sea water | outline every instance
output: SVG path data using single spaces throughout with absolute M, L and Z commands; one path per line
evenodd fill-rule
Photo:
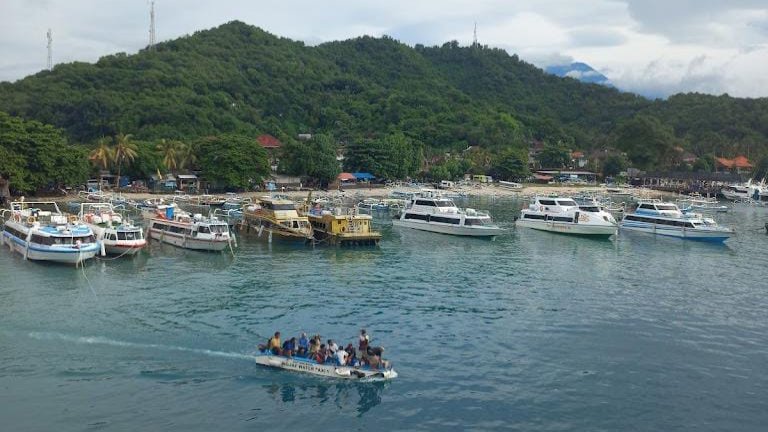
M 337 430 L 389 431 L 393 430 L 652 431 L 763 431 L 768 421 L 768 241 L 763 226 L 768 220 L 768 209 L 741 206 L 718 218 L 738 233 L 723 246 L 623 232 L 614 240 L 591 240 L 513 227 L 522 201 L 483 199 L 462 204 L 488 210 L 509 232 L 493 241 L 455 237 L 394 228 L 384 220 L 376 225 L 385 235 L 379 248 L 341 248 L 284 246 L 240 238 L 236 254 L 187 251 L 157 243 L 135 258 L 90 261 L 84 269 L 24 261 L 19 255 L 0 250 L 0 429 L 5 431 L 162 430 L 166 431 Z M 339 381 L 256 366 L 253 360 L 254 348 L 279 329 L 284 339 L 303 331 L 342 343 L 355 342 L 361 328 L 367 329 L 401 376 L 390 382 Z

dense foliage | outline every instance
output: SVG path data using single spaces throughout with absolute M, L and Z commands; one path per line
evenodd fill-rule
M 11 188 L 22 194 L 42 190 L 55 190 L 65 185 L 82 183 L 87 179 L 90 168 L 87 151 L 84 147 L 68 144 L 61 131 L 49 125 L 45 125 L 37 121 L 28 121 L 0 112 L 0 175 L 10 180 Z
M 311 47 L 273 35 L 238 21 L 160 44 L 153 51 L 105 56 L 94 64 L 78 63 L 63 64 L 13 83 L 0 83 L 0 111 L 63 128 L 71 142 L 94 143 L 100 138 L 129 133 L 136 148 L 133 160 L 122 159 L 117 165 L 130 175 L 146 175 L 160 169 L 174 171 L 181 165 L 211 169 L 211 143 L 230 142 L 222 139 L 200 140 L 205 137 L 235 136 L 252 138 L 265 132 L 281 138 L 287 146 L 280 169 L 326 181 L 336 168 L 330 162 L 331 148 L 339 147 L 346 157 L 343 168 L 349 171 L 368 171 L 382 178 L 400 178 L 420 174 L 428 156 L 444 154 L 462 155 L 459 162 L 434 163 L 432 177 L 453 176 L 458 169 L 502 173 L 513 178 L 525 171 L 517 168 L 530 142 L 545 142 L 550 163 L 565 165 L 568 151 L 616 149 L 626 152 L 628 165 L 649 169 L 673 168 L 678 162 L 669 149 L 681 148 L 703 158 L 744 154 L 756 161 L 768 152 L 768 100 L 687 94 L 656 102 L 610 88 L 549 75 L 503 50 L 478 46 L 462 47 L 454 41 L 438 47 L 409 47 L 390 38 L 363 37 Z M 300 132 L 333 137 L 333 142 L 321 141 L 321 149 L 294 140 Z M 218 176 L 218 181 L 235 181 L 230 186 L 246 184 L 252 173 Z M 284 160 L 291 155 L 312 155 L 312 161 Z M 18 155 L 9 155 L 2 162 L 8 164 Z M 201 143 L 184 147 L 177 143 Z
M 252 138 L 231 134 L 225 134 L 217 137 L 207 137 L 198 142 L 199 165 L 205 178 L 210 181 L 215 188 L 250 189 L 262 182 L 265 177 L 269 175 L 270 169 L 266 151 Z

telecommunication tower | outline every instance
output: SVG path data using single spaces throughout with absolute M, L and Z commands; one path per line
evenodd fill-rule
M 47 68 L 48 70 L 52 70 L 53 66 L 52 57 L 52 32 L 50 28 L 49 28 L 46 35 L 47 35 Z
M 472 45 L 473 47 L 477 47 L 478 46 L 477 31 L 477 22 L 474 23 L 473 41 Z
M 154 48 L 156 42 L 155 25 L 155 15 L 154 8 L 155 0 L 151 1 L 150 14 L 150 19 L 149 42 L 149 48 L 152 49 Z

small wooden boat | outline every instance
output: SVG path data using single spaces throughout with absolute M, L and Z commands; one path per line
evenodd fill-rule
M 344 379 L 393 379 L 398 376 L 397 372 L 391 367 L 382 369 L 372 369 L 366 366 L 362 367 L 340 366 L 332 363 L 320 364 L 310 359 L 299 357 L 287 357 L 275 355 L 267 351 L 261 351 L 255 358 L 256 363 L 260 365 L 279 368 L 298 372 L 302 372 L 325 377 Z

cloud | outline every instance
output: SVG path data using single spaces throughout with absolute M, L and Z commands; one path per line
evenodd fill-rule
M 764 0 L 567 0 L 420 0 L 390 0 L 385 2 L 282 0 L 224 0 L 217 2 L 206 0 L 156 0 L 157 40 L 168 40 L 237 19 L 258 26 L 274 34 L 314 44 L 364 35 L 389 35 L 408 44 L 439 45 L 452 39 L 466 45 L 472 42 L 474 23 L 480 44 L 503 48 L 540 67 L 583 61 L 602 72 L 622 89 L 665 95 L 680 91 L 700 91 L 749 96 L 768 96 L 768 88 L 763 77 L 768 75 L 768 3 Z M 0 80 L 14 80 L 43 69 L 46 62 L 45 33 L 48 28 L 54 29 L 54 62 L 91 61 L 116 52 L 136 52 L 148 43 L 149 4 L 147 0 L 113 0 L 106 4 L 89 0 L 46 1 L 1 0 L 0 10 Z

